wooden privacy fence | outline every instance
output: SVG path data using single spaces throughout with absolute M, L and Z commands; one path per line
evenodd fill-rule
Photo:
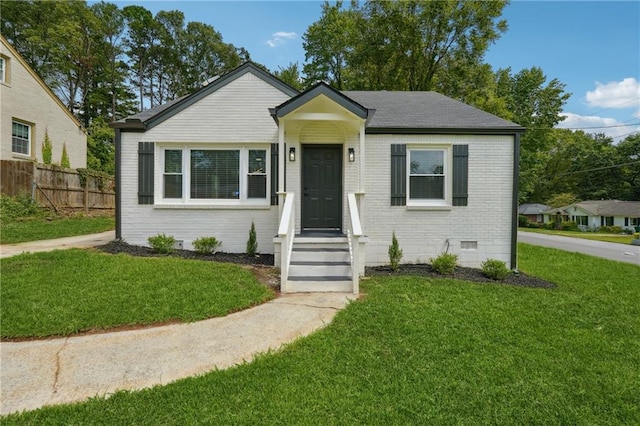
M 115 187 L 113 177 L 109 177 L 88 171 L 84 169 L 64 169 L 57 166 L 38 164 L 33 162 L 6 160 L 0 160 L 0 192 L 13 197 L 23 192 L 30 193 L 37 203 L 43 206 L 50 207 L 57 211 L 61 209 L 83 209 L 87 212 L 90 210 L 115 209 Z

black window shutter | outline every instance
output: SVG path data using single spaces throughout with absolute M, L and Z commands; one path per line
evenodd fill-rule
M 270 191 L 271 195 L 271 205 L 278 205 L 278 181 L 279 173 L 278 167 L 279 163 L 278 154 L 278 145 L 279 144 L 275 143 L 271 145 L 271 187 Z
M 406 205 L 406 144 L 391 144 L 391 206 L 402 206 Z
M 138 155 L 138 204 L 154 204 L 154 142 L 139 142 Z
M 625 221 L 624 223 L 625 225 L 623 226 L 629 226 L 629 218 L 627 217 L 625 217 Z
M 468 200 L 468 145 L 453 145 L 453 187 L 452 202 L 453 206 L 467 206 Z

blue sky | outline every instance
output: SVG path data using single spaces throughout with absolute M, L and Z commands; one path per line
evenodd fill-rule
M 507 20 L 510 29 L 490 48 L 485 59 L 494 69 L 510 67 L 514 73 L 522 69 L 537 66 L 542 68 L 549 80 L 556 78 L 566 85 L 566 91 L 573 94 L 565 107 L 566 119 L 560 127 L 583 128 L 590 132 L 603 132 L 618 139 L 629 133 L 640 131 L 640 1 L 521 1 L 515 0 L 503 10 L 503 18 Z M 321 1 L 145 1 L 114 1 L 121 7 L 131 4 L 143 5 L 154 14 L 161 10 L 182 10 L 187 21 L 200 21 L 211 25 L 221 33 L 225 42 L 244 47 L 250 52 L 252 59 L 274 70 L 296 61 L 301 67 L 305 61 L 302 37 L 309 25 L 318 20 L 321 14 Z

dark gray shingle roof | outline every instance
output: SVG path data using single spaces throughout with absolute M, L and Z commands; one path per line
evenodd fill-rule
M 377 110 L 368 125 L 367 129 L 423 129 L 478 130 L 525 131 L 521 126 L 435 92 L 381 91 L 343 91 L 342 93 L 367 108 Z

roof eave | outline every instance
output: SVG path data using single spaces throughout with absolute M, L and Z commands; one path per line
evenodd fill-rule
M 110 123 L 109 126 L 115 129 L 135 131 L 143 131 L 147 129 L 146 123 L 143 122 L 137 119 L 127 119 L 124 121 L 115 121 Z
M 525 132 L 526 129 L 522 127 L 505 127 L 483 128 L 418 128 L 396 127 L 367 127 L 365 132 L 369 134 L 390 134 L 394 133 L 401 134 L 473 134 L 506 135 L 520 134 Z

